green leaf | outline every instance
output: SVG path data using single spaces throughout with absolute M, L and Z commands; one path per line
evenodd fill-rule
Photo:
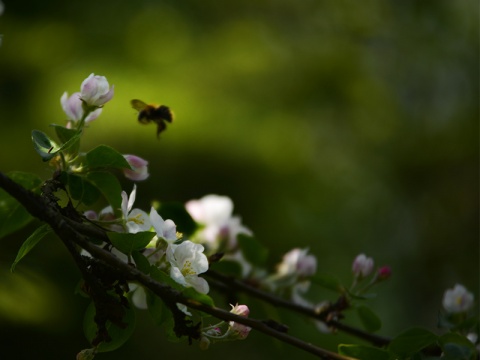
M 5 236 L 27 225 L 33 218 L 19 202 L 4 190 L 0 188 L 0 238 Z M 36 175 L 22 172 L 10 172 L 6 175 L 11 179 L 28 190 L 31 190 L 38 193 L 39 188 L 42 182 Z
M 55 124 L 51 124 L 51 126 L 55 128 L 55 131 L 57 136 L 62 143 L 64 143 L 68 141 L 75 136 L 78 132 L 77 130 L 73 129 L 69 129 L 63 126 Z
M 312 282 L 329 290 L 342 294 L 345 290 L 344 286 L 341 283 L 337 278 L 331 275 L 325 274 L 317 274 L 313 276 L 312 275 L 311 280 Z
M 41 157 L 44 162 L 48 161 L 54 157 L 59 148 L 59 146 L 44 133 L 38 130 L 32 130 L 32 139 L 34 146 L 34 148 Z
M 87 163 L 90 168 L 124 168 L 131 169 L 131 168 L 126 159 L 122 155 L 112 148 L 108 146 L 104 145 L 100 145 L 87 153 L 86 155 Z
M 167 274 L 154 265 L 151 265 L 150 270 L 150 276 L 157 281 L 161 283 L 169 286 L 173 288 L 174 289 L 182 291 L 184 288 L 183 286 L 176 282 Z
M 156 325 L 160 326 L 168 320 L 174 317 L 171 312 L 162 300 L 157 296 L 147 289 L 145 289 L 147 300 L 147 305 L 149 313 L 152 319 Z
M 108 236 L 113 245 L 120 251 L 125 254 L 130 254 L 134 251 L 140 250 L 146 247 L 155 235 L 154 232 L 145 231 L 147 232 L 129 233 L 120 233 L 112 232 L 108 233 Z
M 148 259 L 141 252 L 137 251 L 132 251 L 131 256 L 132 254 L 132 257 L 135 262 L 137 269 L 138 269 L 144 273 L 147 274 L 151 273 L 150 272 L 150 264 Z
M 476 349 L 474 344 L 464 336 L 457 333 L 446 333 L 440 337 L 440 344 L 444 352 L 445 360 L 451 360 L 456 359 L 460 360 L 463 359 L 467 360 L 471 360 L 475 359 Z
M 43 224 L 34 231 L 26 240 L 22 245 L 18 252 L 16 257 L 11 267 L 11 272 L 14 272 L 15 267 L 18 262 L 33 249 L 34 246 L 46 235 L 53 231 L 48 224 Z
M 215 306 L 214 303 L 213 299 L 209 296 L 205 294 L 202 294 L 198 292 L 193 288 L 189 287 L 182 291 L 182 294 L 186 297 L 190 299 L 194 300 L 200 303 L 208 306 L 213 307 Z
M 438 336 L 428 330 L 419 327 L 409 329 L 402 333 L 392 340 L 388 348 L 389 350 L 398 355 L 406 357 L 406 356 L 411 355 L 421 350 L 437 341 Z
M 224 260 L 220 260 L 220 261 L 212 263 L 209 268 L 210 269 L 218 272 L 226 276 L 231 276 L 236 278 L 240 278 L 242 274 L 242 269 L 241 265 L 237 262 L 236 261 Z
M 264 265 L 268 255 L 268 249 L 259 242 L 254 238 L 242 234 L 238 236 L 238 242 L 244 256 L 247 261 L 254 265 L 259 266 Z
M 372 311 L 367 307 L 365 306 L 360 306 L 356 308 L 357 314 L 361 320 L 362 324 L 367 331 L 372 332 L 378 331 L 381 328 L 382 324 L 380 318 Z
M 391 354 L 385 350 L 373 347 L 364 345 L 360 345 L 340 344 L 338 347 L 339 354 L 355 358 L 361 360 L 388 360 L 391 358 Z
M 122 321 L 128 325 L 124 328 L 121 328 L 113 324 L 109 321 L 107 321 L 106 326 L 108 332 L 112 340 L 109 342 L 102 342 L 97 349 L 100 352 L 106 352 L 115 350 L 124 344 L 130 337 L 132 335 L 135 328 L 135 324 L 136 318 L 133 306 L 131 306 L 125 310 L 125 314 Z M 84 318 L 83 327 L 86 338 L 91 343 L 95 337 L 97 332 L 97 326 L 94 320 L 96 314 L 96 310 L 93 301 L 87 309 Z
M 87 175 L 86 180 L 95 186 L 105 198 L 112 207 L 114 211 L 120 209 L 122 200 L 121 195 L 122 189 L 120 183 L 116 177 L 112 174 L 107 172 L 92 172 Z M 84 191 L 88 190 L 84 186 Z

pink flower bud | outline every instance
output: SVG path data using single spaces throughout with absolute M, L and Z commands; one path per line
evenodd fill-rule
M 237 339 L 242 340 L 246 338 L 251 330 L 251 328 L 242 324 L 241 324 L 234 322 L 230 324 L 230 330 L 231 336 Z
M 141 181 L 146 179 L 149 177 L 148 168 L 148 161 L 145 160 L 137 156 L 133 155 L 123 155 L 131 167 L 133 169 L 123 169 L 125 177 L 133 181 Z
M 374 266 L 374 262 L 372 258 L 367 257 L 366 255 L 362 253 L 357 256 L 354 261 L 352 265 L 352 270 L 354 275 L 358 277 L 365 277 L 371 274 Z
M 101 106 L 112 99 L 114 92 L 114 87 L 112 84 L 111 88 L 107 80 L 104 76 L 100 76 L 92 74 L 83 81 L 81 85 L 81 99 L 89 106 Z
M 391 268 L 388 266 L 384 266 L 380 268 L 379 268 L 377 272 L 377 280 L 379 281 L 388 279 L 391 275 Z
M 67 92 L 64 92 L 60 100 L 63 109 L 67 116 L 68 120 L 75 122 L 81 120 L 84 114 L 84 111 L 82 106 L 82 102 L 80 98 L 81 94 L 78 92 L 74 93 L 69 97 Z M 97 109 L 93 111 L 86 117 L 85 122 L 87 123 L 92 121 L 98 117 L 101 113 L 103 109 Z M 70 122 L 66 127 L 71 127 Z
M 238 305 L 238 304 L 234 306 L 232 305 L 232 309 L 230 312 L 235 314 L 238 315 L 247 317 L 248 316 L 250 311 L 249 310 L 248 306 L 244 305 Z

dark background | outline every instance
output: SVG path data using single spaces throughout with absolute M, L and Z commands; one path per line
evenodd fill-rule
M 124 154 L 133 153 L 150 160 L 150 179 L 139 184 L 137 206 L 147 209 L 151 199 L 185 201 L 211 193 L 231 196 L 243 221 L 270 250 L 271 267 L 292 247 L 309 247 L 318 258 L 318 272 L 334 274 L 347 284 L 351 281 L 351 261 L 361 251 L 374 258 L 378 265 L 389 264 L 394 271 L 391 280 L 378 288 L 378 297 L 369 303 L 383 320 L 382 335 L 394 335 L 416 324 L 434 329 L 444 290 L 459 282 L 479 297 L 478 187 L 478 9 L 475 1 L 324 1 L 320 0 L 219 2 L 206 0 L 170 1 L 107 1 L 7 1 L 0 23 L 3 42 L 0 51 L 0 171 L 20 170 L 37 173 L 46 180 L 51 172 L 33 150 L 29 133 L 35 128 L 54 135 L 49 123 L 65 123 L 59 100 L 64 91 L 75 92 L 90 73 L 104 75 L 115 87 L 115 96 L 89 128 L 82 146 L 86 150 L 105 142 Z M 46 239 L 10 274 L 8 270 L 22 241 L 35 229 L 33 225 L 26 230 L 0 240 L 0 359 L 73 359 L 78 351 L 88 346 L 80 327 L 87 301 L 73 293 L 80 275 L 58 239 Z M 139 324 L 133 338 L 118 352 L 102 355 L 98 359 L 147 359 L 164 356 L 243 359 L 287 358 L 308 359 L 313 357 L 253 331 L 247 341 L 214 345 L 208 352 L 167 341 L 162 330 L 152 325 L 145 313 L 139 312 Z M 157 142 L 154 126 L 140 126 L 128 102 L 133 98 L 170 105 L 177 118 Z M 333 348 L 336 342 L 350 340 L 342 335 L 320 335 L 310 323 L 291 313 L 281 319 L 291 325 L 291 333 L 317 345 Z M 327 291 L 313 287 L 310 299 L 316 302 L 335 297 Z M 270 311 L 252 301 L 252 316 Z M 354 313 L 347 316 L 349 324 L 357 324 Z

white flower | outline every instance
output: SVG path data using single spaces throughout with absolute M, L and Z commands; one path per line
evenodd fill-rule
M 82 102 L 80 98 L 81 94 L 79 92 L 75 92 L 70 97 L 66 91 L 60 98 L 61 105 L 63 109 L 66 114 L 69 121 L 67 125 L 68 128 L 71 128 L 72 121 L 75 123 L 81 120 L 84 115 L 84 110 L 82 106 Z M 95 119 L 101 114 L 102 110 L 103 109 L 99 108 L 89 113 L 85 120 L 85 123 L 91 122 Z
M 296 275 L 302 277 L 306 277 L 311 276 L 316 273 L 317 261 L 315 255 L 307 255 L 309 249 L 303 249 L 295 248 L 290 251 L 283 256 L 282 262 L 278 265 L 277 272 L 280 276 L 285 276 Z
M 146 179 L 149 177 L 148 168 L 148 161 L 145 160 L 137 156 L 133 155 L 123 155 L 132 169 L 123 169 L 123 172 L 126 178 L 135 181 L 141 181 Z
M 352 266 L 352 270 L 355 276 L 358 277 L 365 277 L 371 274 L 373 270 L 374 264 L 374 262 L 372 258 L 366 257 L 366 255 L 362 253 L 357 256 L 354 260 Z
M 150 213 L 150 221 L 156 232 L 158 237 L 163 239 L 170 243 L 177 240 L 176 233 L 176 226 L 174 222 L 170 219 L 164 220 L 152 206 Z
M 443 306 L 447 312 L 453 313 L 457 313 L 464 312 L 470 309 L 473 305 L 474 297 L 472 293 L 468 292 L 464 286 L 460 284 L 456 284 L 453 289 L 449 289 L 445 291 L 443 299 Z
M 94 75 L 93 73 L 83 81 L 81 85 L 81 99 L 89 106 L 94 106 L 98 107 L 103 105 L 107 102 L 112 99 L 114 92 L 114 87 L 112 84 L 111 88 L 107 80 L 104 76 Z
M 233 202 L 229 197 L 216 195 L 207 195 L 202 198 L 197 200 L 192 200 L 186 203 L 186 208 L 189 213 L 196 222 L 204 226 L 196 235 L 199 241 L 207 242 L 215 251 L 219 247 L 219 243 L 222 239 L 227 241 L 228 249 L 232 249 L 236 247 L 237 243 L 237 236 L 240 234 L 252 235 L 251 231 L 241 224 L 241 219 L 237 216 L 232 216 L 233 208 Z
M 136 233 L 142 231 L 147 231 L 151 228 L 151 224 L 147 213 L 139 209 L 132 209 L 136 196 L 136 184 L 134 187 L 129 197 L 126 192 L 122 191 L 121 195 L 122 197 L 122 201 L 121 208 L 124 220 L 129 233 Z
M 187 240 L 180 244 L 169 244 L 166 253 L 166 259 L 171 263 L 170 275 L 173 280 L 186 287 L 192 287 L 197 291 L 204 294 L 208 294 L 209 288 L 208 284 L 205 279 L 198 277 L 198 275 L 207 271 L 209 266 L 207 258 L 203 252 L 205 247 Z

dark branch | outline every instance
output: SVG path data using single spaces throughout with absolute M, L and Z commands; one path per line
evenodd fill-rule
M 121 260 L 111 253 L 91 243 L 88 237 L 78 231 L 79 226 L 74 225 L 56 208 L 48 205 L 44 198 L 25 189 L 0 172 L 0 186 L 20 202 L 31 215 L 49 224 L 58 236 L 72 253 L 77 251 L 71 245 L 76 244 L 88 251 L 93 257 L 113 267 L 126 278 L 137 281 L 161 298 L 167 305 L 179 303 L 186 305 L 190 308 L 202 311 L 225 321 L 233 321 L 245 325 L 325 359 L 342 360 L 354 359 L 328 351 L 305 342 L 276 329 L 265 322 L 250 318 L 243 317 L 215 307 L 211 307 L 186 297 L 170 287 L 156 281 L 142 272 Z M 88 282 L 89 277 L 80 258 L 74 255 L 75 261 Z

